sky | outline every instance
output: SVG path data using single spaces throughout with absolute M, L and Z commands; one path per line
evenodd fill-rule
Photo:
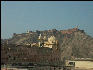
M 24 33 L 28 30 L 34 31 L 37 30 L 47 30 L 51 29 L 64 30 L 73 28 L 77 26 L 79 26 L 78 28 L 85 31 L 87 35 L 89 35 L 93 37 L 93 1 L 69 1 L 71 2 L 67 1 L 1 1 L 1 38 L 3 39 L 7 39 L 12 37 L 13 33 L 18 33 L 16 34 Z

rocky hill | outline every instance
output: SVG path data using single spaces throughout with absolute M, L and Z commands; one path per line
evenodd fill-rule
M 38 31 L 38 30 L 35 32 L 29 31 L 28 33 L 16 34 L 14 33 L 12 38 L 11 39 L 7 39 L 7 40 L 3 42 L 6 42 L 10 44 L 12 43 L 13 44 L 20 44 L 24 45 L 22 44 L 36 43 L 38 42 L 38 38 L 39 34 L 42 34 L 42 36 L 46 36 L 47 38 L 51 36 L 52 35 L 54 35 L 58 41 L 59 43 L 59 47 L 58 45 L 60 52 L 61 50 L 61 54 L 62 58 L 66 57 L 67 58 L 75 58 L 73 57 L 78 58 L 93 58 L 93 38 L 91 36 L 87 35 L 86 34 L 84 31 L 85 30 L 81 30 L 77 28 L 72 28 L 74 29 L 62 30 L 58 30 L 54 29 L 52 30 Z
M 72 57 L 75 58 L 73 57 L 78 58 L 91 58 L 92 57 L 93 59 L 93 38 L 87 35 L 86 34 L 79 31 L 78 32 L 74 32 L 74 33 L 70 38 L 64 39 L 60 47 L 61 47 L 61 51 L 63 51 L 62 54 L 63 55 L 65 55 L 62 57 L 67 57 L 68 58 Z

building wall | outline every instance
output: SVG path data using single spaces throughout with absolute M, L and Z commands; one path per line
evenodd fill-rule
M 93 69 L 93 61 L 75 61 L 75 66 L 76 70 L 77 68 L 82 69 Z

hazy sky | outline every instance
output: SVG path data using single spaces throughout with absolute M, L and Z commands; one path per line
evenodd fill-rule
M 76 27 L 78 24 L 80 30 L 81 29 L 85 30 L 85 32 L 89 35 L 93 37 L 93 1 L 88 1 L 90 2 L 86 1 L 82 2 L 83 1 L 78 2 L 74 1 L 75 2 L 71 1 L 70 2 L 68 1 L 52 1 L 54 2 L 48 1 L 42 1 L 44 2 L 40 1 L 2 1 L 1 4 L 1 38 L 11 38 L 14 32 L 15 33 L 25 33 L 28 29 L 33 31 L 38 30 L 42 30 L 55 29 L 60 30 L 72 28 Z

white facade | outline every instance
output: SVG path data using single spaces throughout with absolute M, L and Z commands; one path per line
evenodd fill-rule
M 93 61 L 74 61 L 75 63 L 75 68 L 78 69 L 93 69 Z

